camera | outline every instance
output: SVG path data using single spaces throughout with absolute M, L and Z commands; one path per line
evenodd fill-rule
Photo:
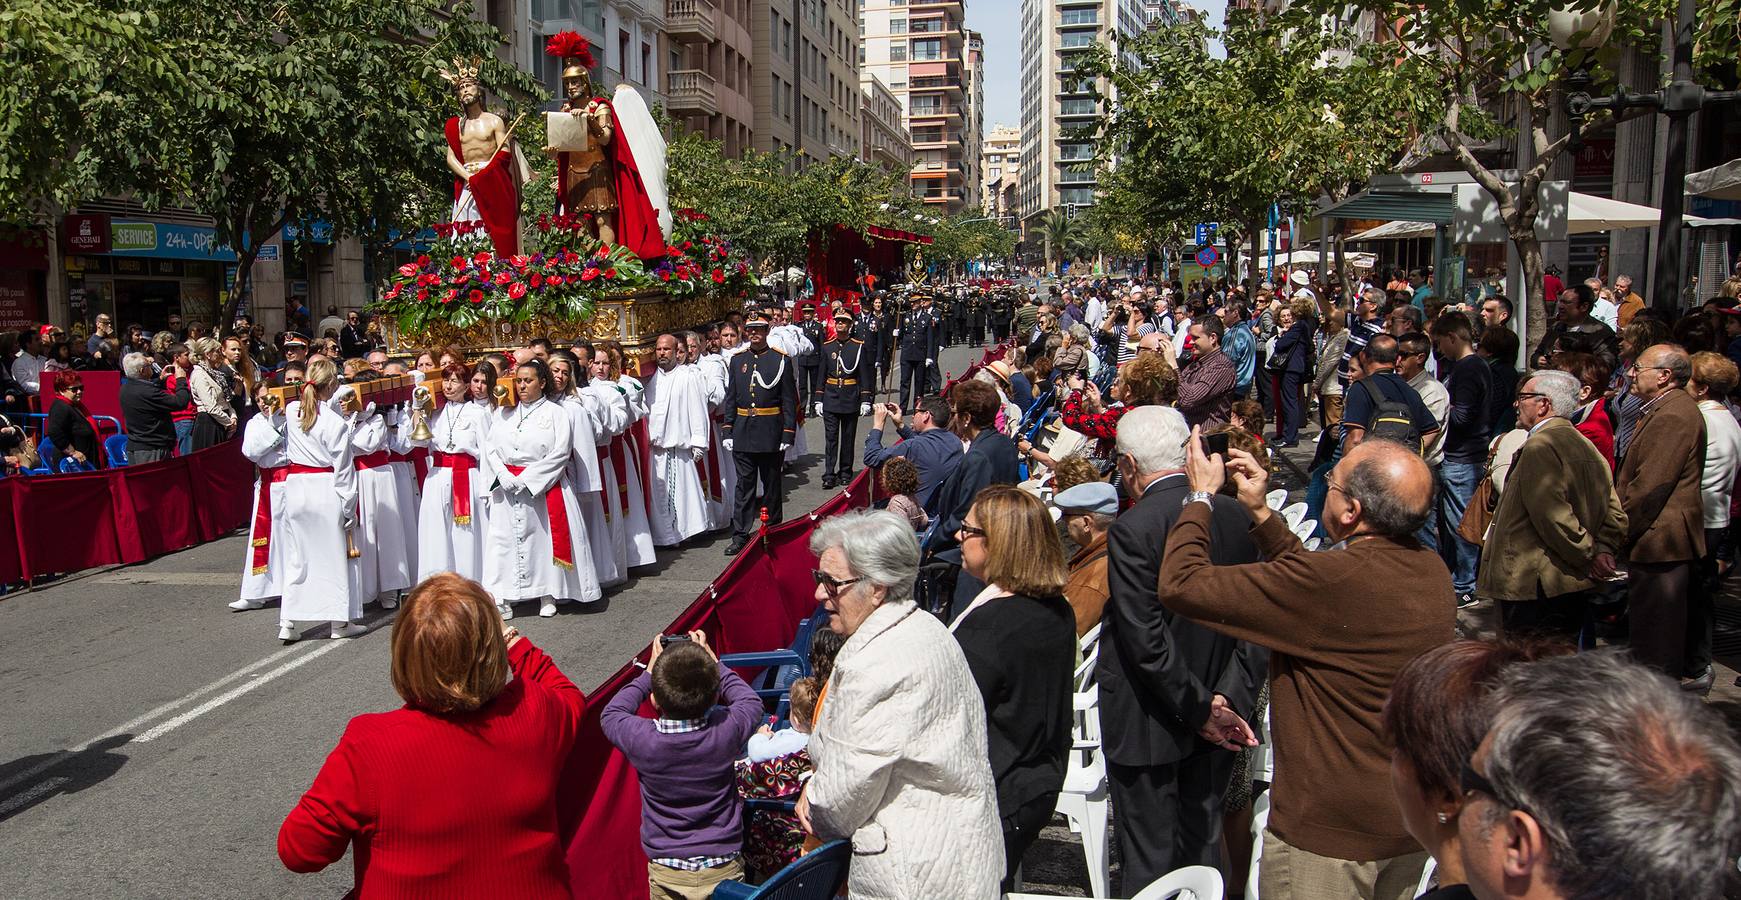
M 660 641 L 661 647 L 667 647 L 673 644 L 680 643 L 686 643 L 691 641 L 690 636 L 684 632 L 677 634 L 665 634 L 660 637 Z

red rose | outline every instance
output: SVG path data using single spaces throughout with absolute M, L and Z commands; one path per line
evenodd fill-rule
M 596 279 L 599 273 L 597 269 L 593 268 L 585 269 L 579 277 L 584 281 L 591 281 Z
M 546 286 L 553 287 L 560 287 L 564 282 L 563 276 L 557 275 L 550 275 L 546 281 Z
M 466 283 L 470 278 L 469 274 L 463 272 L 456 275 L 451 279 L 451 283 L 455 285 L 461 285 Z
M 520 282 L 513 282 L 508 289 L 508 295 L 513 299 L 517 300 L 522 298 L 526 295 L 527 288 L 525 284 Z
M 541 288 L 544 283 L 544 276 L 540 273 L 535 273 L 531 274 L 530 281 L 532 288 Z
M 563 261 L 570 264 L 578 262 L 580 258 L 580 255 L 571 250 L 563 252 Z
M 724 272 L 720 269 L 716 268 L 712 270 L 711 275 L 712 280 L 716 283 L 722 283 L 725 279 Z
M 476 289 L 470 290 L 469 299 L 472 304 L 478 304 L 482 302 L 484 298 L 484 294 L 482 290 Z
M 662 271 L 660 275 L 663 281 L 667 281 L 667 282 L 671 280 L 672 274 L 668 271 Z
M 607 279 L 615 279 L 617 276 L 617 270 L 613 267 L 605 270 L 604 275 Z
M 474 262 L 481 266 L 489 262 L 492 258 L 489 253 L 480 251 L 472 257 Z
M 450 260 L 450 267 L 456 269 L 463 269 L 468 265 L 467 261 L 464 257 L 456 256 Z
M 497 284 L 508 284 L 512 279 L 511 275 L 506 272 L 498 272 L 493 279 Z
M 429 293 L 427 288 L 422 288 L 417 291 L 417 299 L 420 301 L 427 301 Z
M 430 262 L 430 257 L 426 255 L 420 255 L 417 260 L 417 265 L 422 266 L 427 266 Z
M 408 263 L 398 268 L 398 270 L 400 275 L 409 277 L 417 273 L 417 266 L 414 264 Z

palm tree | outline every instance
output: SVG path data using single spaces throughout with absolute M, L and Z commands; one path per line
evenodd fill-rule
M 1044 244 L 1044 255 L 1049 268 L 1055 260 L 1074 259 L 1080 256 L 1085 244 L 1086 232 L 1081 222 L 1070 216 L 1062 209 L 1051 209 L 1036 227 Z

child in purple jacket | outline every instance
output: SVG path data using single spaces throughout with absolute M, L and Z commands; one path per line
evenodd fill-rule
M 720 881 L 742 878 L 742 802 L 736 791 L 734 764 L 764 715 L 761 700 L 737 675 L 721 664 L 698 630 L 665 646 L 663 636 L 653 644 L 649 669 L 610 700 L 601 713 L 601 730 L 637 770 L 643 802 L 642 845 L 648 858 L 651 900 L 704 896 Z M 641 718 L 637 711 L 650 693 L 656 718 Z

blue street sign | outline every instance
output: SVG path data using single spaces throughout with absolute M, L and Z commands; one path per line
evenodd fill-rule
M 1195 243 L 1199 245 L 1205 245 L 1213 243 L 1216 239 L 1218 230 L 1218 223 L 1197 223 L 1194 229 Z
M 1214 246 L 1204 246 L 1199 248 L 1195 256 L 1195 259 L 1199 266 L 1206 269 L 1215 265 L 1219 258 L 1219 254 Z

